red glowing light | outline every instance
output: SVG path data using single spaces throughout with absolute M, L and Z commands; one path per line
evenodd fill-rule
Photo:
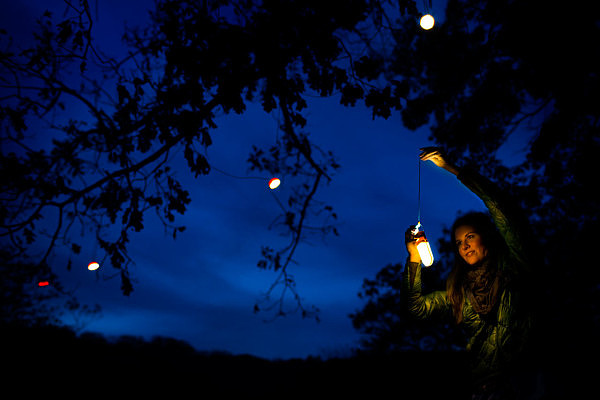
M 40 281 L 39 283 L 38 281 L 38 285 L 39 287 L 48 286 L 49 284 L 49 282 L 47 281 Z
M 275 177 L 271 179 L 268 184 L 270 189 L 274 189 L 278 187 L 281 183 L 281 180 L 278 178 Z

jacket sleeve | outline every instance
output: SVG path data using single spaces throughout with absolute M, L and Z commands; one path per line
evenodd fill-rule
M 526 228 L 527 220 L 516 205 L 514 201 L 509 200 L 507 195 L 501 192 L 499 188 L 489 180 L 469 168 L 463 168 L 458 175 L 458 179 L 469 189 L 480 198 L 488 209 L 497 227 L 507 246 L 511 257 L 517 263 L 510 263 L 520 269 L 512 273 L 531 272 L 532 261 L 531 252 L 531 248 L 528 244 L 532 239 L 529 235 Z
M 418 319 L 428 319 L 432 317 L 441 318 L 450 318 L 452 314 L 451 307 L 447 299 L 445 291 L 435 291 L 426 295 L 422 294 L 421 268 L 419 263 L 414 263 L 407 260 L 402 281 L 403 287 L 403 293 L 405 293 L 409 312 Z

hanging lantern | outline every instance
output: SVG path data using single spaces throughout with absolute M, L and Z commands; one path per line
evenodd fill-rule
M 432 265 L 434 260 L 430 244 L 427 239 L 424 231 L 419 229 L 422 227 L 419 221 L 412 232 L 416 239 L 416 245 L 421 261 L 426 268 Z
M 94 261 L 88 264 L 88 270 L 92 271 L 97 270 L 100 266 L 98 262 Z
M 268 183 L 269 188 L 272 189 L 272 190 L 277 188 L 281 184 L 281 180 L 279 178 L 273 177 L 275 178 L 270 179 Z
M 424 30 L 428 30 L 432 28 L 436 22 L 431 14 L 426 14 L 421 17 L 420 21 L 420 25 Z

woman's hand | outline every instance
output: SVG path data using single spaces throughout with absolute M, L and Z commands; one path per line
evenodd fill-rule
M 421 151 L 419 156 L 422 161 L 432 161 L 435 165 L 448 171 L 455 175 L 458 175 L 458 169 L 452 164 L 448 162 L 440 149 L 436 147 L 425 147 L 420 149 Z
M 414 224 L 408 228 L 405 233 L 405 242 L 406 246 L 409 256 L 409 261 L 421 264 L 421 259 L 416 246 L 416 238 L 412 232 L 415 228 Z

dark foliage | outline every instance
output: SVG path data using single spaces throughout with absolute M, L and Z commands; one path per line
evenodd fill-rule
M 80 303 L 75 296 L 62 288 L 56 277 L 49 268 L 41 268 L 37 265 L 11 261 L 10 254 L 2 252 L 0 256 L 0 314 L 0 323 L 24 327 L 43 326 L 55 326 L 61 323 L 61 318 L 70 321 L 73 329 L 78 330 L 83 329 L 88 322 L 99 315 L 101 308 L 97 305 L 92 306 Z
M 376 354 L 387 354 L 400 351 L 415 350 L 442 351 L 456 351 L 464 348 L 464 339 L 459 328 L 445 321 L 425 321 L 417 320 L 408 313 L 405 296 L 401 289 L 403 265 L 401 263 L 387 266 L 378 272 L 375 279 L 365 279 L 359 297 L 366 301 L 366 305 L 360 310 L 350 315 L 354 328 L 364 335 L 361 345 L 361 349 Z M 440 279 L 440 262 L 422 271 L 423 287 L 426 292 L 437 290 L 445 290 L 444 282 Z
M 2 332 L 4 376 L 4 390 L 40 394 L 56 392 L 67 398 L 91 395 L 146 396 L 170 396 L 174 397 L 240 395 L 247 397 L 316 396 L 345 396 L 349 395 L 382 396 L 392 392 L 406 396 L 435 399 L 442 395 L 463 399 L 468 392 L 457 370 L 447 370 L 445 365 L 459 365 L 465 361 L 460 353 L 433 352 L 426 354 L 408 352 L 382 357 L 359 355 L 348 358 L 323 359 L 314 357 L 304 359 L 268 360 L 247 355 L 233 355 L 221 352 L 198 352 L 184 342 L 168 338 L 157 337 L 150 340 L 125 336 L 109 340 L 101 336 L 89 333 L 78 336 L 72 331 L 65 328 L 48 327 L 23 329 L 2 325 Z M 440 386 L 424 384 L 434 378 Z
M 562 348 L 564 353 L 583 351 L 597 354 L 598 347 L 594 338 L 599 334 L 600 274 L 593 256 L 583 243 L 596 243 L 600 237 L 598 214 L 600 203 L 595 195 L 598 168 L 595 156 L 600 148 L 600 109 L 596 94 L 600 86 L 598 58 L 594 56 L 600 49 L 600 22 L 596 14 L 580 12 L 586 6 L 581 2 L 565 4 L 536 1 L 501 1 L 492 3 L 475 0 L 449 0 L 447 6 L 445 21 L 426 33 L 407 23 L 408 19 L 388 9 L 383 20 L 388 21 L 385 45 L 373 51 L 382 59 L 381 76 L 385 76 L 385 93 L 395 93 L 398 87 L 407 87 L 398 98 L 377 104 L 389 111 L 397 110 L 398 101 L 403 106 L 400 110 L 405 126 L 414 129 L 431 124 L 430 136 L 460 167 L 468 164 L 496 182 L 525 211 L 522 223 L 531 229 L 529 245 L 536 253 L 535 288 L 530 288 L 538 300 L 536 312 L 542 328 L 541 347 L 547 349 Z M 507 165 L 501 157 L 503 146 L 512 139 L 522 143 L 523 158 Z M 380 282 L 374 285 L 382 289 L 391 282 Z M 449 225 L 455 216 L 447 216 Z
M 191 200 L 170 166 L 180 154 L 195 177 L 209 174 L 212 168 L 202 151 L 212 145 L 211 132 L 217 127 L 215 118 L 232 113 L 243 114 L 249 101 L 259 102 L 267 113 L 279 108 L 282 116 L 280 139 L 267 152 L 256 148 L 249 156 L 249 168 L 297 178 L 297 188 L 282 209 L 281 223 L 275 224 L 290 236 L 290 244 L 281 249 L 267 248 L 257 266 L 276 270 L 278 277 L 257 309 L 274 309 L 276 316 L 288 312 L 283 307 L 286 293 L 291 293 L 303 315 L 312 315 L 310 308 L 303 307 L 288 269 L 298 245 L 309 235 L 335 233 L 335 214 L 331 206 L 314 201 L 318 187 L 328 182 L 339 165 L 331 152 L 323 151 L 308 140 L 303 112 L 307 105 L 306 94 L 326 96 L 342 90 L 350 97 L 353 90 L 345 90 L 351 78 L 336 63 L 343 51 L 337 34 L 350 30 L 365 17 L 366 4 L 361 1 L 326 2 L 266 1 L 259 5 L 243 1 L 163 1 L 158 2 L 149 26 L 125 33 L 128 54 L 111 59 L 100 52 L 94 39 L 92 12 L 87 1 L 65 2 L 66 12 L 58 22 L 49 10 L 40 19 L 33 43 L 20 44 L 22 51 L 4 31 L 0 57 L 2 72 L 0 119 L 2 130 L 0 226 L 3 248 L 15 258 L 56 269 L 52 257 L 58 245 L 79 253 L 83 247 L 75 232 L 91 233 L 120 277 L 125 296 L 134 289 L 128 266 L 133 262 L 127 251 L 130 235 L 144 229 L 147 213 L 154 211 L 174 237 L 185 228 L 176 224 L 176 215 L 184 214 Z M 74 109 L 85 110 L 76 117 L 70 113 Z M 40 256 L 31 249 L 43 248 Z

